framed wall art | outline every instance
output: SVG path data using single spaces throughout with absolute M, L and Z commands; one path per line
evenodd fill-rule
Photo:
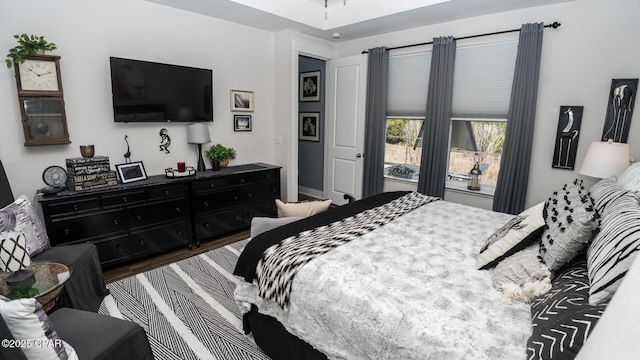
M 246 112 L 250 112 L 254 111 L 254 97 L 252 91 L 236 90 L 231 90 L 231 111 Z
M 123 164 L 115 165 L 118 176 L 123 184 L 137 181 L 146 180 L 147 176 L 142 162 L 132 162 Z
M 321 71 L 313 71 L 309 72 L 300 73 L 299 96 L 299 101 L 320 101 L 320 93 Z
M 252 122 L 251 115 L 234 115 L 234 131 L 251 131 L 252 127 Z
M 613 140 L 615 142 L 627 143 L 629 132 L 638 85 L 638 78 L 634 79 L 612 79 L 611 86 L 608 99 L 608 103 L 603 131 L 601 139 L 603 141 Z
M 299 113 L 299 140 L 308 141 L 312 141 L 319 142 L 319 136 L 320 113 L 316 112 L 312 113 Z
M 561 106 L 559 115 L 552 166 L 554 168 L 573 170 L 574 169 L 583 111 L 583 106 Z

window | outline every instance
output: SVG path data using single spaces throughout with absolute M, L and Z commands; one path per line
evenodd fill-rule
M 451 125 L 451 133 L 449 157 L 449 173 L 448 180 L 467 181 L 469 172 L 475 164 L 476 156 L 479 158 L 480 167 L 482 174 L 480 184 L 486 186 L 495 187 L 497 180 L 505 137 L 506 125 L 506 119 L 502 120 L 489 120 L 479 119 L 471 120 L 453 118 Z
M 496 184 L 499 171 L 507 123 L 507 118 L 517 50 L 517 41 L 460 47 L 456 50 L 448 167 L 448 187 L 465 189 L 469 173 L 475 163 L 476 153 L 479 158 L 483 175 L 480 182 L 490 191 Z M 431 58 L 431 52 L 418 53 L 389 56 L 389 71 L 384 176 L 402 178 L 417 181 L 418 177 L 422 148 L 422 137 L 421 130 L 425 115 Z M 402 166 L 398 176 L 390 175 L 389 170 L 398 165 Z M 459 187 L 458 181 L 465 185 Z
M 388 118 L 386 122 L 386 131 L 384 175 L 392 177 L 413 180 L 417 181 L 418 176 L 422 150 L 422 139 L 419 134 L 424 118 Z

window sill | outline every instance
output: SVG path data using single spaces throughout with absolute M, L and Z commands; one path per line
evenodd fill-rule
M 445 183 L 446 190 L 472 195 L 490 198 L 493 198 L 495 190 L 495 187 L 491 186 L 481 186 L 481 189 L 477 191 L 467 189 L 467 182 L 465 181 L 451 180 L 447 180 Z

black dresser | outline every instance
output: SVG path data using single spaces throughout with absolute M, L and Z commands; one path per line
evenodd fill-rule
M 101 263 L 104 268 L 140 257 L 150 255 L 181 246 L 194 247 L 205 241 L 213 241 L 221 235 L 248 228 L 254 216 L 277 217 L 275 199 L 280 197 L 280 167 L 261 163 L 226 167 L 218 171 L 207 170 L 188 177 L 169 178 L 164 175 L 151 176 L 146 180 L 79 192 L 65 190 L 54 196 L 39 196 L 45 223 L 52 246 L 84 242 L 91 242 L 97 246 Z

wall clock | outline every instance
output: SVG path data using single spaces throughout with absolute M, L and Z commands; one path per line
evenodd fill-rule
M 60 56 L 48 55 L 34 55 L 26 58 L 25 63 L 15 64 L 16 80 L 24 134 L 25 138 L 24 146 L 39 145 L 68 144 L 70 143 L 67 127 L 60 68 Z
M 19 95 L 39 95 L 62 96 L 62 86 L 60 72 L 60 57 L 51 55 L 37 55 L 35 56 L 27 57 L 23 63 L 17 64 L 16 69 L 16 76 Z

